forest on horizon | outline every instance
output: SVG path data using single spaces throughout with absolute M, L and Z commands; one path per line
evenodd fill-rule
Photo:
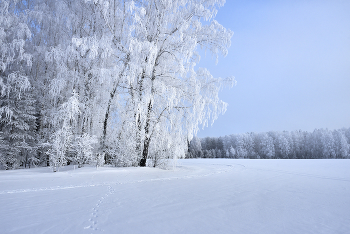
M 199 138 L 195 137 L 190 143 L 188 152 L 185 158 L 233 158 L 268 159 L 350 159 L 350 128 L 343 128 L 331 131 L 327 129 L 316 129 L 312 132 L 302 131 L 290 131 L 277 132 L 273 131 L 261 133 L 256 133 L 252 132 L 248 133 L 227 135 L 222 137 L 211 137 Z

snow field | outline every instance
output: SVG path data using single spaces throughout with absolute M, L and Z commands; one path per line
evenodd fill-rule
M 240 160 L 218 159 L 192 159 L 190 160 L 179 160 L 176 170 L 165 170 L 150 168 L 100 168 L 86 167 L 74 170 L 69 166 L 57 173 L 53 173 L 47 168 L 7 171 L 0 171 L 0 219 L 1 233 L 258 233 L 350 233 L 350 160 Z

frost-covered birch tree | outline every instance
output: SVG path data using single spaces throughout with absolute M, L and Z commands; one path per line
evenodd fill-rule
M 215 78 L 204 68 L 196 68 L 196 63 L 201 59 L 197 52 L 199 48 L 207 49 L 217 57 L 220 53 L 226 56 L 232 33 L 214 20 L 218 7 L 222 6 L 225 1 L 212 0 L 208 1 L 199 0 L 165 1 L 158 0 L 148 1 L 86 1 L 95 11 L 102 23 L 98 25 L 101 29 L 85 37 L 73 37 L 73 42 L 83 56 L 102 61 L 102 66 L 97 66 L 90 72 L 98 78 L 94 86 L 97 100 L 100 100 L 99 123 L 104 123 L 98 134 L 101 140 L 101 149 L 106 151 L 112 161 L 116 160 L 124 165 L 136 165 L 145 166 L 147 159 L 157 155 L 165 158 L 182 157 L 187 150 L 187 140 L 192 138 L 200 127 L 215 119 L 226 110 L 226 104 L 218 98 L 218 93 L 224 84 L 233 85 L 234 79 L 227 79 Z

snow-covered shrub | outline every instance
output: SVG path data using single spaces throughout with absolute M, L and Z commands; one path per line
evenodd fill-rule
M 98 158 L 97 161 L 94 155 L 94 145 L 98 143 L 98 141 L 96 137 L 95 136 L 91 136 L 86 133 L 81 136 L 76 137 L 73 146 L 75 152 L 72 158 L 72 161 L 77 162 L 79 167 L 86 163 L 92 163 L 94 162 L 100 164 L 103 162 Z
M 68 160 L 68 154 L 71 147 L 72 143 L 73 136 L 70 128 L 64 127 L 63 128 L 56 131 L 53 135 L 50 142 L 51 146 L 51 147 L 47 152 L 48 156 L 49 154 L 49 159 L 50 165 L 53 169 L 53 171 L 57 171 L 62 166 L 66 165 Z

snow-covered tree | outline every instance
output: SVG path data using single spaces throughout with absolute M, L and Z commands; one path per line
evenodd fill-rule
M 80 55 L 90 61 L 97 59 L 101 62 L 90 71 L 94 83 L 91 87 L 96 90 L 96 100 L 100 100 L 98 113 L 105 113 L 97 117 L 103 120 L 93 122 L 104 123 L 100 132 L 102 149 L 114 148 L 112 152 L 119 152 L 111 158 L 132 153 L 141 166 L 145 166 L 147 158 L 154 152 L 150 152 L 152 141 L 158 142 L 167 135 L 172 135 L 172 141 L 185 145 L 196 134 L 200 125 L 205 126 L 209 120 L 213 121 L 226 110 L 226 104 L 218 98 L 218 92 L 226 82 L 220 78 L 215 78 L 204 68 L 195 69 L 195 64 L 199 61 L 198 48 L 201 47 L 210 51 L 217 57 L 221 53 L 226 56 L 232 33 L 220 25 L 214 18 L 218 7 L 222 6 L 225 1 L 212 0 L 208 1 L 195 0 L 175 1 L 106 1 L 86 1 L 86 5 L 95 11 L 93 17 L 99 20 L 98 29 L 83 37 L 73 37 L 73 43 L 79 51 Z M 173 152 L 175 157 L 182 157 L 184 153 L 181 146 Z M 125 142 L 125 138 L 129 141 L 128 147 L 117 147 Z M 227 83 L 232 85 L 234 79 L 228 79 Z
M 84 163 L 93 162 L 95 158 L 95 154 L 93 150 L 94 149 L 93 145 L 97 143 L 97 140 L 95 136 L 91 136 L 86 133 L 79 135 L 78 120 L 81 113 L 82 105 L 79 101 L 79 95 L 73 90 L 72 96 L 68 100 L 68 101 L 62 104 L 58 111 L 55 123 L 56 123 L 56 130 L 52 136 L 51 141 L 51 147 L 48 152 L 50 159 L 50 165 L 55 169 L 60 167 L 70 161 L 78 163 L 80 168 Z
M 2 140 L 0 161 L 5 169 L 10 169 L 37 162 L 34 155 L 35 147 L 35 120 L 36 120 L 34 107 L 35 101 L 31 95 L 32 88 L 29 80 L 26 74 L 27 69 L 31 66 L 32 57 L 25 49 L 25 42 L 31 37 L 31 33 L 24 19 L 23 15 L 15 11 L 16 5 L 16 1 L 1 1 L 0 4 L 0 114 L 1 118 L 0 123 L 0 137 Z
M 236 152 L 237 158 L 247 158 L 248 154 L 248 151 L 246 147 L 245 140 L 245 135 L 243 134 L 239 134 L 237 137 L 237 141 Z
M 336 158 L 348 158 L 349 156 L 349 145 L 347 142 L 346 136 L 345 135 L 343 131 L 339 130 L 334 130 L 333 133 L 334 140 L 335 152 Z
M 234 149 L 231 145 L 229 152 L 230 159 L 231 158 L 235 158 L 236 156 L 236 152 L 235 147 Z
M 203 150 L 202 149 L 201 142 L 199 138 L 195 136 L 190 143 L 190 150 L 197 151 Z
M 266 133 L 262 134 L 261 133 L 260 145 L 259 150 L 260 148 L 261 156 L 263 156 L 265 158 L 270 158 L 270 159 L 275 157 L 275 150 L 274 145 L 273 138 Z

